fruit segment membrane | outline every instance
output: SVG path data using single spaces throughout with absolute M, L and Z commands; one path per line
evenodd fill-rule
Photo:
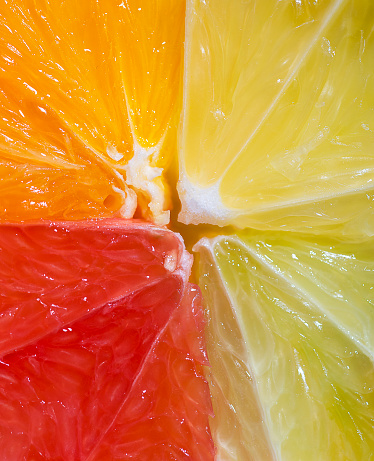
M 196 247 L 200 254 L 200 284 L 210 312 L 207 339 L 209 357 L 212 367 L 210 378 L 214 410 L 219 419 L 211 424 L 220 459 L 232 460 L 259 460 L 358 461 L 371 458 L 374 448 L 373 424 L 374 420 L 374 388 L 373 293 L 374 265 L 373 242 L 362 244 L 343 243 L 333 239 L 318 239 L 286 233 L 260 233 L 247 231 L 240 234 L 201 240 Z
M 116 216 L 131 219 L 135 213 L 160 225 L 169 222 L 170 199 L 163 172 L 175 150 L 176 112 L 180 98 L 181 67 L 184 33 L 184 1 L 158 0 L 145 3 L 138 0 L 115 1 L 66 0 L 62 1 L 0 0 L 0 221 L 35 219 L 79 219 Z
M 364 461 L 374 458 L 374 395 L 373 287 L 374 273 L 374 0 L 0 0 L 0 461 L 214 461 Z M 189 281 L 193 264 L 180 236 L 163 226 L 170 224 L 171 229 L 183 229 L 190 245 L 204 235 L 196 246 L 200 267 L 194 273 L 203 291 Z M 178 220 L 170 209 L 181 200 Z
M 1 319 L 0 380 L 0 459 L 6 461 L 43 459 L 64 460 L 91 460 L 158 459 L 162 460 L 179 459 L 213 460 L 213 447 L 208 421 L 211 410 L 210 395 L 202 368 L 207 365 L 203 335 L 204 322 L 200 292 L 197 287 L 188 283 L 191 261 L 179 237 L 170 231 L 143 223 L 108 220 L 104 221 L 39 223 L 0 226 Z
M 205 223 L 271 230 L 291 230 L 364 239 L 374 235 L 373 183 L 374 103 L 374 3 L 370 0 L 268 1 L 190 0 L 187 7 L 183 113 L 180 146 L 180 168 L 179 191 L 182 203 L 181 220 L 186 223 Z

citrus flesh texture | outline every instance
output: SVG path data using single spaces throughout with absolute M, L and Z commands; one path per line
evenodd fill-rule
M 2 283 L 1 318 L 13 319 L 1 325 L 2 335 L 0 371 L 0 458 L 5 461 L 30 460 L 178 459 L 213 460 L 213 448 L 207 417 L 211 414 L 209 390 L 203 374 L 203 366 L 207 364 L 203 339 L 204 324 L 199 289 L 188 282 L 191 260 L 178 236 L 170 231 L 143 223 L 116 221 L 71 222 L 1 225 L 0 258 Z
M 285 461 L 371 460 L 373 451 L 374 400 L 373 340 L 374 220 L 373 121 L 374 4 L 368 0 L 238 2 L 189 0 L 187 4 L 183 110 L 180 143 L 180 175 L 178 189 L 182 204 L 179 220 L 187 224 L 212 224 L 230 227 L 211 239 L 203 238 L 195 247 L 200 259 L 199 280 L 207 305 L 209 378 L 215 416 L 210 422 L 219 458 L 226 461 L 270 460 Z M 233 228 L 250 228 L 260 230 L 238 231 Z
M 192 0 L 187 2 L 183 116 L 180 146 L 180 169 L 179 192 L 182 203 L 181 220 L 186 223 L 205 223 L 262 229 L 291 230 L 318 234 L 322 233 L 364 239 L 374 234 L 373 192 L 374 90 L 373 62 L 374 56 L 374 4 L 369 0 L 282 1 L 255 1 L 231 2 L 227 0 L 208 2 Z
M 0 16 L 0 221 L 16 221 L 28 219 L 78 219 L 116 216 L 131 218 L 135 214 L 160 224 L 166 224 L 169 219 L 170 199 L 163 172 L 175 154 L 176 112 L 180 99 L 181 62 L 184 33 L 184 2 L 160 0 L 145 3 L 138 0 L 100 2 L 67 0 L 63 2 L 18 0 L 1 1 Z
M 87 460 L 158 459 L 212 459 L 213 449 L 206 418 L 211 412 L 201 368 L 206 362 L 201 335 L 202 324 L 199 293 L 187 282 L 189 262 L 180 240 L 165 230 L 115 221 L 104 222 L 2 226 L 2 303 L 0 355 L 3 420 L 0 427 L 2 459 L 83 459 Z M 364 240 L 373 234 L 373 132 L 373 6 L 369 0 L 322 0 L 318 2 L 187 1 L 183 119 L 180 143 L 180 192 L 183 222 L 298 231 Z M 184 25 L 184 3 L 170 0 L 99 2 L 0 0 L 0 220 L 65 219 L 138 215 L 164 225 L 168 220 L 169 195 L 161 169 L 175 159 L 176 118 L 180 102 L 180 75 Z M 370 459 L 372 451 L 372 348 L 370 336 L 372 295 L 369 289 L 373 269 L 369 241 L 358 247 L 300 237 L 251 233 L 201 242 L 201 282 L 207 301 L 210 376 L 215 416 L 211 421 L 220 460 L 309 460 Z M 191 228 L 187 232 L 191 241 L 199 233 Z
M 247 231 L 239 235 L 219 236 L 213 239 L 202 239 L 196 247 L 200 254 L 200 284 L 210 313 L 207 338 L 209 360 L 212 366 L 210 381 L 216 418 L 211 421 L 219 459 L 236 460 L 354 460 L 371 459 L 374 448 L 373 426 L 374 422 L 374 344 L 372 335 L 374 294 L 373 289 L 374 265 L 373 242 L 366 244 L 343 243 L 332 239 L 319 239 L 287 233 L 258 233 Z

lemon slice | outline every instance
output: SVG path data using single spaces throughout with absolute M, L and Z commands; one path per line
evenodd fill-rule
M 200 254 L 200 282 L 207 302 L 209 318 L 208 336 L 209 346 L 209 359 L 212 364 L 211 385 L 216 420 L 211 420 L 220 459 L 235 460 L 274 459 L 292 461 L 358 460 L 370 459 L 374 450 L 374 340 L 372 335 L 374 319 L 374 241 L 358 245 L 337 242 L 326 238 L 317 242 L 307 237 L 298 237 L 290 233 L 266 235 L 248 231 L 240 236 L 219 236 L 213 239 L 202 239 L 196 247 Z
M 374 234 L 374 132 L 374 3 L 370 0 L 299 1 L 255 0 L 233 2 L 228 0 L 205 1 L 189 0 L 187 9 L 183 120 L 180 141 L 180 173 L 179 192 L 182 202 L 181 221 L 185 223 L 205 223 L 262 229 L 296 230 L 301 232 L 338 234 L 358 238 L 365 238 Z
M 171 0 L 157 0 L 147 3 L 136 0 L 102 2 L 67 0 L 62 2 L 11 0 L 2 2 L 0 15 L 0 215 L 2 220 L 18 220 L 44 218 L 71 219 L 112 215 L 130 218 L 136 213 L 161 225 L 169 222 L 170 198 L 163 171 L 175 154 L 175 141 L 181 96 L 180 91 L 185 5 Z

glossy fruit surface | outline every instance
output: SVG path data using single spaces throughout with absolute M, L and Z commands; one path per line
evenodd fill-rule
M 215 416 L 211 424 L 219 459 L 234 461 L 263 460 L 289 461 L 360 460 L 372 457 L 374 419 L 372 390 L 374 386 L 372 330 L 374 238 L 373 204 L 374 188 L 373 128 L 374 124 L 374 4 L 368 0 L 205 1 L 191 0 L 187 2 L 183 103 L 180 142 L 180 171 L 178 190 L 181 200 L 180 220 L 187 225 L 186 234 L 192 240 L 191 224 L 200 226 L 195 232 L 202 240 L 195 246 L 200 262 L 198 279 L 207 303 L 208 326 L 208 355 L 211 365 L 210 380 Z
M 213 459 L 213 448 L 208 425 L 208 416 L 211 412 L 209 391 L 201 367 L 207 363 L 202 335 L 203 321 L 199 290 L 187 282 L 190 269 L 190 259 L 176 233 L 144 223 L 116 221 L 92 221 L 72 223 L 43 223 L 1 226 L 0 254 L 2 295 L 1 309 L 2 329 L 0 388 L 0 419 L 1 459 L 5 461 L 44 459 L 62 460 L 121 459 L 156 459 L 167 460 L 180 455 L 198 460 Z
M 192 280 L 199 279 L 206 301 L 207 335 L 210 369 L 206 368 L 216 417 L 210 419 L 218 461 L 317 461 L 370 460 L 373 452 L 373 286 L 373 249 L 374 3 L 369 0 L 0 0 L 0 223 L 0 278 L 0 439 L 3 459 L 156 460 L 210 460 L 214 452 L 207 421 L 211 411 L 202 369 L 206 364 L 199 293 L 187 283 L 191 262 L 179 237 L 164 229 L 143 223 L 169 224 L 171 230 L 182 232 L 189 249 L 202 237 L 196 247 L 201 270 L 192 270 Z M 92 221 L 104 217 L 117 217 L 117 221 Z M 134 216 L 144 223 L 125 221 Z M 183 204 L 178 223 L 179 198 Z
M 168 222 L 170 201 L 162 169 L 169 164 L 175 149 L 175 108 L 179 105 L 182 50 L 184 35 L 184 1 L 158 0 L 145 3 L 138 0 L 96 2 L 68 0 L 60 1 L 0 0 L 0 221 L 34 219 L 78 219 L 114 216 L 132 218 L 137 208 L 139 215 L 162 225 Z
M 373 205 L 373 178 L 374 74 L 373 70 L 374 52 L 374 6 L 372 0 L 266 1 L 211 1 L 189 0 L 186 16 L 186 39 L 183 120 L 180 148 L 180 169 L 179 190 L 182 202 L 181 220 L 186 223 L 205 223 L 271 230 L 292 230 L 305 233 L 338 235 L 356 239 L 374 236 Z
M 373 291 L 374 267 L 373 241 L 366 244 L 349 244 L 330 239 L 318 239 L 286 233 L 272 234 L 247 231 L 237 236 L 220 236 L 213 239 L 203 239 L 196 248 L 201 253 L 200 282 L 210 315 L 208 334 L 208 352 L 212 367 L 211 381 L 214 409 L 218 420 L 212 425 L 221 459 L 328 460 L 355 460 L 370 459 L 374 449 L 373 425 L 374 421 L 374 344 L 372 336 L 374 295 Z

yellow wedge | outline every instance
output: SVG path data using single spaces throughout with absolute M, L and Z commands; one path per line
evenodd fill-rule
M 370 0 L 323 0 L 318 2 L 285 0 L 211 1 L 189 0 L 187 9 L 183 116 L 180 143 L 180 173 L 179 192 L 182 203 L 180 218 L 184 223 L 205 223 L 262 229 L 291 230 L 316 234 L 331 234 L 364 240 L 374 234 L 374 61 L 374 3 Z
M 216 418 L 211 421 L 220 459 L 243 461 L 253 460 L 300 461 L 359 461 L 372 459 L 374 447 L 374 341 L 372 333 L 374 328 L 374 240 L 360 245 L 343 243 L 330 239 L 315 239 L 288 234 L 275 234 L 247 232 L 239 236 L 219 236 L 213 239 L 202 239 L 196 247 L 200 256 L 200 283 L 206 300 L 209 317 L 208 334 L 208 353 L 212 368 L 210 381 Z

